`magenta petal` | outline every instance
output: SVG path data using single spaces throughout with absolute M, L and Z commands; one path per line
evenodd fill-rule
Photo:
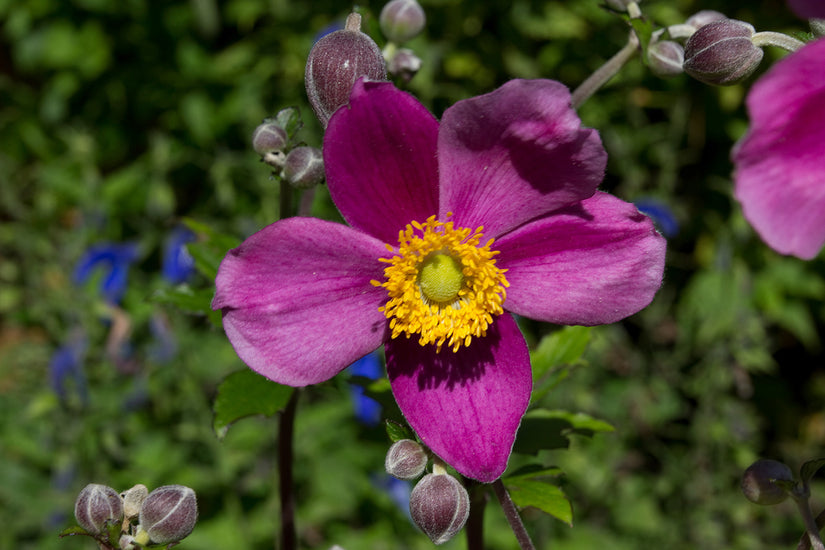
M 582 128 L 576 112 L 571 108 L 569 91 L 560 83 L 547 80 L 512 80 L 491 93 L 458 102 L 444 113 L 438 138 L 439 163 L 441 187 L 439 216 L 444 219 L 447 212 L 453 212 L 456 226 L 474 228 L 484 225 L 484 236 L 494 237 L 535 217 L 591 196 L 603 178 L 607 157 L 596 130 Z
M 532 386 L 532 376 L 527 346 L 513 318 L 506 313 L 496 319 L 484 338 L 474 339 L 469 348 L 462 348 L 455 353 L 445 347 L 439 354 L 433 346 L 420 346 L 416 339 L 396 338 L 386 343 L 387 369 L 395 399 L 410 425 L 431 450 L 463 475 L 484 482 L 491 482 L 499 478 L 506 468 L 519 424 L 529 402 Z
M 327 181 L 331 197 L 346 220 L 353 226 L 385 242 L 397 243 L 399 231 L 413 220 L 423 221 L 437 212 L 437 190 L 438 182 L 436 156 L 438 122 L 413 96 L 397 89 L 390 83 L 359 80 L 354 86 L 349 105 L 341 108 L 333 115 L 326 132 L 323 147 Z
M 821 61 L 825 58 L 825 39 L 820 39 L 805 46 L 776 64 L 751 89 L 747 101 L 751 124 L 748 133 L 733 149 L 735 196 L 741 202 L 745 216 L 766 243 L 781 254 L 792 254 L 804 259 L 811 259 L 817 255 L 825 242 L 825 127 L 825 72 Z
M 506 276 L 510 284 L 504 306 L 507 310 L 533 319 L 568 325 L 594 325 L 615 322 L 642 309 L 650 303 L 662 280 L 666 245 L 665 239 L 655 230 L 652 222 L 632 205 L 605 193 L 597 192 L 593 197 L 545 218 L 532 222 L 497 240 L 492 247 L 500 251 L 496 265 L 507 270 Z
M 220 265 L 212 308 L 223 310 L 223 325 L 228 337 L 241 359 L 254 370 L 279 383 L 295 386 L 302 386 L 327 380 L 354 361 L 380 346 L 384 338 L 387 321 L 378 308 L 386 298 L 386 290 L 369 284 L 372 279 L 382 279 L 384 266 L 377 260 L 388 253 L 381 242 L 344 225 L 311 218 L 290 218 L 268 226 L 228 253 Z
M 821 0 L 788 0 L 788 3 L 794 13 L 795 13 L 800 17 L 806 19 L 825 19 L 825 1 Z

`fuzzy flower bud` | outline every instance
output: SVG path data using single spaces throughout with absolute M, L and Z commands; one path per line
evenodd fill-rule
M 648 63 L 652 71 L 659 76 L 667 77 L 679 75 L 683 72 L 682 66 L 684 61 L 684 49 L 680 44 L 674 41 L 666 40 L 653 43 L 648 47 Z
M 712 22 L 728 18 L 723 13 L 713 10 L 701 10 L 688 18 L 685 22 L 685 24 L 697 29 Z
M 255 129 L 252 138 L 253 149 L 262 157 L 269 153 L 275 153 L 283 150 L 287 143 L 287 134 L 285 130 L 277 124 L 272 122 L 265 121 Z
M 462 529 L 469 515 L 469 496 L 466 490 L 457 479 L 447 474 L 427 474 L 416 485 L 413 489 L 410 496 L 410 511 L 412 518 L 416 524 L 431 540 L 434 544 L 439 545 L 449 540 Z
M 139 484 L 120 494 L 123 504 L 123 508 L 124 516 L 129 519 L 138 517 L 143 503 L 148 495 L 148 491 L 145 485 Z
M 416 73 L 420 70 L 422 63 L 420 58 L 416 56 L 412 50 L 403 48 L 396 51 L 388 63 L 388 72 L 394 76 L 401 78 L 408 83 Z
M 386 80 L 386 67 L 381 51 L 372 39 L 360 31 L 360 15 L 353 13 L 348 16 L 345 29 L 333 32 L 319 39 L 310 52 L 305 69 L 305 85 L 310 104 L 324 129 L 335 110 L 347 103 L 354 83 L 359 77 L 366 77 L 372 80 Z
M 151 541 L 156 544 L 166 544 L 178 541 L 189 535 L 194 528 L 198 516 L 196 494 L 191 488 L 180 485 L 169 485 L 157 488 L 151 492 L 143 503 L 139 516 L 140 529 L 146 533 Z
M 423 29 L 426 23 L 426 17 L 423 9 L 416 0 L 392 0 L 383 7 L 379 17 L 380 27 L 384 35 L 388 40 L 397 44 L 403 43 L 417 36 Z
M 287 154 L 283 169 L 283 176 L 289 184 L 297 188 L 305 189 L 321 183 L 325 178 L 323 158 L 321 150 L 313 147 L 305 146 L 300 146 L 292 150 Z
M 688 40 L 685 46 L 685 61 L 683 67 L 686 73 L 698 80 L 711 85 L 732 85 L 746 78 L 757 68 L 763 57 L 763 51 L 751 41 L 755 29 L 749 24 L 735 20 L 725 19 L 711 22 L 699 28 Z
M 793 482 L 793 475 L 789 467 L 778 461 L 767 459 L 760 459 L 754 463 L 745 471 L 741 484 L 741 489 L 748 500 L 757 504 L 766 505 L 773 505 L 784 501 L 789 495 L 786 489 L 774 483 L 774 481 L 782 481 Z
M 399 479 L 409 480 L 417 478 L 423 473 L 428 461 L 428 457 L 422 446 L 415 441 L 407 439 L 403 439 L 395 442 L 390 448 L 386 456 L 385 463 L 385 468 L 387 473 Z
M 101 484 L 88 484 L 79 494 L 75 504 L 75 516 L 80 526 L 88 532 L 98 536 L 105 530 L 107 521 L 111 520 L 119 522 L 123 519 L 123 505 L 120 496 L 115 489 Z

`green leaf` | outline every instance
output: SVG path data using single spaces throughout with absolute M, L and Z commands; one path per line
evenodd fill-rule
M 57 535 L 61 538 L 71 536 L 81 535 L 93 537 L 94 535 L 90 533 L 81 527 L 79 526 L 72 526 L 65 529 Z
M 544 337 L 531 354 L 534 384 L 531 401 L 536 404 L 550 391 L 569 375 L 569 367 L 584 364 L 582 356 L 590 340 L 591 328 L 579 326 L 567 326 Z
M 415 441 L 416 440 L 415 436 L 408 427 L 392 420 L 385 420 L 385 426 L 386 432 L 390 440 L 394 443 L 401 440 L 408 439 Z
M 214 281 L 221 261 L 229 250 L 236 247 L 241 242 L 236 238 L 216 231 L 206 224 L 190 219 L 184 219 L 183 223 L 199 236 L 198 241 L 186 245 L 187 249 L 194 261 L 196 270 L 209 279 Z
M 514 447 L 514 451 L 519 453 L 536 455 L 539 451 L 563 448 L 569 447 L 569 435 L 582 435 L 590 437 L 596 433 L 613 431 L 613 427 L 608 423 L 583 413 L 575 413 L 559 410 L 535 409 L 525 414 L 519 429 Z
M 807 487 L 810 480 L 822 466 L 825 466 L 825 457 L 816 459 L 805 462 L 801 467 L 800 472 L 800 476 L 802 484 Z
M 184 284 L 173 287 L 166 287 L 156 290 L 151 297 L 154 302 L 173 306 L 187 313 L 207 315 L 215 326 L 220 326 L 221 315 L 219 311 L 213 311 L 211 308 L 211 302 L 215 291 L 212 287 L 197 289 L 193 289 L 189 285 Z
M 248 369 L 244 369 L 228 375 L 219 386 L 213 409 L 214 413 L 213 427 L 218 437 L 222 439 L 226 435 L 230 424 L 242 418 L 255 415 L 271 416 L 284 409 L 292 394 L 294 388 L 275 383 Z
M 274 119 L 268 119 L 264 122 L 274 122 L 286 131 L 289 143 L 293 143 L 295 141 L 297 132 L 301 129 L 303 125 L 299 109 L 296 107 L 288 107 L 278 112 Z
M 538 509 L 572 526 L 572 506 L 560 487 L 555 484 L 555 480 L 562 472 L 556 467 L 548 468 L 536 465 L 532 465 L 523 468 L 502 480 L 508 490 L 513 501 L 516 505 L 522 508 L 530 506 Z

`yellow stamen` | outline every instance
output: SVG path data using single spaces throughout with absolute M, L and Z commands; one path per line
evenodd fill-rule
M 473 231 L 468 228 L 453 228 L 453 222 L 436 222 L 436 216 L 431 216 L 422 224 L 415 220 L 399 233 L 399 246 L 395 256 L 379 259 L 388 264 L 384 271 L 385 282 L 371 281 L 373 285 L 383 287 L 388 290 L 389 301 L 380 309 L 390 321 L 391 337 L 419 335 L 420 345 L 435 344 L 438 352 L 445 343 L 455 352 L 463 345 L 468 347 L 473 337 L 484 336 L 494 317 L 502 313 L 508 283 L 504 275 L 505 271 L 496 267 L 494 256 L 499 253 L 490 249 L 492 239 L 480 247 L 482 226 Z

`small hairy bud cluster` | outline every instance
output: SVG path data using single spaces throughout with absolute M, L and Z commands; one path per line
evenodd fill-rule
M 469 515 L 470 503 L 468 493 L 461 483 L 449 474 L 426 474 L 414 487 L 410 496 L 410 511 L 412 519 L 421 530 L 429 537 L 434 544 L 439 545 L 453 538 L 463 527 Z
M 75 503 L 75 517 L 79 525 L 88 532 L 94 535 L 103 534 L 107 527 L 107 523 L 120 522 L 123 518 L 124 512 L 123 503 L 119 494 L 113 488 L 100 484 L 88 484 L 79 494 Z
M 283 176 L 289 184 L 297 188 L 302 189 L 308 188 L 321 183 L 325 178 L 325 173 L 322 152 L 320 149 L 308 146 L 300 146 L 291 150 L 287 155 L 284 162 L 283 171 Z
M 684 54 L 684 49 L 682 45 L 672 40 L 664 40 L 653 43 L 649 46 L 647 54 L 648 64 L 653 72 L 659 76 L 667 77 L 679 75 L 683 72 Z
M 414 479 L 420 476 L 423 472 L 428 462 L 428 458 L 427 454 L 421 445 L 415 441 L 407 439 L 403 439 L 395 442 L 390 448 L 386 456 L 385 463 L 385 468 L 387 473 L 399 479 L 406 480 Z
M 773 505 L 783 502 L 789 495 L 787 489 L 774 482 L 778 481 L 794 483 L 793 474 L 788 466 L 778 461 L 767 459 L 760 459 L 751 465 L 744 473 L 741 484 L 741 488 L 746 498 L 754 503 L 762 505 Z
M 171 485 L 160 487 L 149 493 L 144 485 L 139 484 L 119 494 L 115 489 L 102 484 L 89 484 L 79 494 L 75 503 L 75 518 L 86 533 L 97 540 L 101 548 L 118 548 L 130 550 L 152 544 L 168 544 L 180 541 L 191 533 L 197 520 L 197 505 L 195 493 L 192 489 L 181 485 Z
M 337 109 L 348 102 L 353 85 L 358 78 L 366 77 L 372 80 L 386 80 L 386 69 L 384 59 L 380 50 L 374 41 L 360 30 L 360 15 L 353 13 L 348 17 L 345 29 L 333 32 L 321 38 L 313 47 L 308 57 L 305 72 L 305 85 L 309 101 L 322 126 L 326 128 L 330 118 Z
M 754 27 L 738 20 L 721 19 L 702 25 L 688 39 L 685 46 L 685 61 L 683 67 L 685 72 L 696 79 L 711 85 L 732 85 L 749 76 L 759 65 L 763 57 L 763 51 L 752 42 Z

